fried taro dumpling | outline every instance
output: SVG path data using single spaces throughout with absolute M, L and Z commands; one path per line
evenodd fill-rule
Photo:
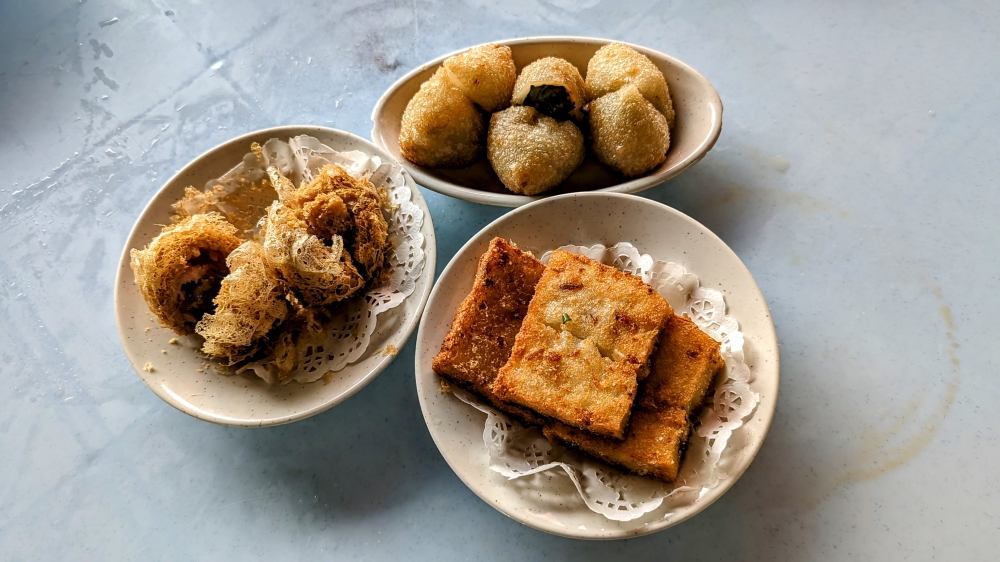
M 225 259 L 243 242 L 238 236 L 238 230 L 219 214 L 213 213 L 193 215 L 167 227 L 142 250 L 132 249 L 130 264 L 135 276 L 135 280 L 146 303 L 162 324 L 181 335 L 193 334 L 196 323 L 213 310 L 213 300 L 219 291 L 223 278 L 230 273 Z
M 626 85 L 620 89 L 596 99 L 590 103 L 590 130 L 592 138 L 592 150 L 599 160 L 628 177 L 638 176 L 656 167 L 665 160 L 670 141 L 670 133 L 666 118 L 632 85 Z
M 535 61 L 523 68 L 515 84 L 512 100 L 512 104 L 530 106 L 544 114 L 560 120 L 572 118 L 578 120 L 582 119 L 582 109 L 588 99 L 584 80 L 579 71 L 574 65 L 563 59 L 554 57 L 547 57 Z
M 322 167 L 312 181 L 297 190 L 283 200 L 307 225 L 310 232 L 325 240 L 337 234 L 351 233 L 345 244 L 358 269 L 367 281 L 378 284 L 387 267 L 387 253 L 391 246 L 388 230 L 388 224 L 382 209 L 387 205 L 387 194 L 375 187 L 368 179 L 351 177 L 342 167 L 332 164 Z
M 489 44 L 472 48 L 460 54 L 450 57 L 444 61 L 443 66 L 448 70 L 450 78 L 464 93 L 473 102 L 489 113 L 499 111 L 509 106 L 517 74 L 510 47 L 503 45 Z
M 472 163 L 482 152 L 486 128 L 486 117 L 450 78 L 446 69 L 442 66 L 419 90 L 408 103 L 403 113 L 399 141 L 400 150 L 404 158 L 418 165 L 428 167 L 461 167 Z
M 336 234 L 327 239 L 322 239 L 307 230 L 306 223 L 297 217 L 296 213 L 280 202 L 274 202 L 268 212 L 266 219 L 262 220 L 260 237 L 263 241 L 263 256 L 268 264 L 292 290 L 306 307 L 319 307 L 329 305 L 351 296 L 364 286 L 364 280 L 352 263 L 350 254 L 345 250 L 343 238 Z
M 274 270 L 264 260 L 265 249 L 256 241 L 247 241 L 237 248 L 228 256 L 227 263 L 231 271 L 222 281 L 220 290 L 214 301 L 216 306 L 214 314 L 206 314 L 196 326 L 197 333 L 206 339 L 201 350 L 209 356 L 222 358 L 232 365 L 256 354 L 267 343 L 265 337 L 289 315 L 289 308 L 284 289 Z
M 490 162 L 498 176 L 507 188 L 516 193 L 527 195 L 535 195 L 562 183 L 581 163 L 585 154 L 583 135 L 573 121 L 560 121 L 542 114 L 532 107 L 514 106 L 492 116 L 487 143 L 487 153 Z
M 665 117 L 670 128 L 674 126 L 674 112 L 668 87 L 663 74 L 649 58 L 625 44 L 616 42 L 604 46 L 597 51 L 588 63 L 586 79 L 586 87 L 590 99 L 595 99 L 620 89 L 627 84 L 634 85 L 645 98 Z

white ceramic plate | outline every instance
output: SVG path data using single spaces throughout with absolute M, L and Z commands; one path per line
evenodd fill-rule
M 484 501 L 515 520 L 550 533 L 576 538 L 599 539 L 625 538 L 651 533 L 674 525 L 700 512 L 727 491 L 747 468 L 763 442 L 775 410 L 779 379 L 779 356 L 775 332 L 765 300 L 749 271 L 721 239 L 690 217 L 654 201 L 630 195 L 589 193 L 552 197 L 508 213 L 487 226 L 459 250 L 437 280 L 418 330 L 415 359 L 417 392 L 427 426 L 442 455 L 461 480 Z M 631 242 L 643 253 L 680 264 L 699 277 L 702 286 L 724 291 L 728 314 L 736 318 L 746 339 L 745 349 L 753 378 L 752 387 L 761 397 L 756 411 L 736 433 L 745 432 L 746 450 L 738 456 L 730 477 L 703 494 L 697 501 L 664 520 L 663 507 L 631 522 L 613 522 L 587 509 L 568 478 L 554 471 L 512 481 L 490 470 L 483 435 L 485 415 L 440 390 L 440 379 L 431 369 L 431 359 L 437 353 L 462 299 L 470 292 L 477 264 L 492 237 L 503 237 L 540 256 L 544 251 L 568 244 L 589 246 L 598 243 L 608 246 L 621 241 Z M 545 492 L 540 492 L 539 482 L 545 483 Z
M 669 86 L 676 114 L 676 123 L 666 161 L 655 169 L 640 177 L 627 180 L 588 157 L 578 170 L 561 185 L 544 195 L 528 196 L 513 194 L 502 185 L 485 158 L 470 166 L 456 169 L 426 168 L 414 165 L 403 158 L 398 145 L 401 118 L 407 104 L 423 82 L 429 79 L 446 58 L 466 50 L 450 53 L 422 65 L 401 78 L 382 95 L 372 113 L 373 129 L 371 135 L 374 143 L 387 151 L 408 170 L 418 183 L 443 194 L 473 202 L 498 206 L 515 207 L 546 197 L 563 193 L 595 190 L 616 193 L 635 193 L 650 188 L 676 176 L 702 159 L 714 145 L 721 131 L 723 107 L 717 92 L 708 80 L 687 64 L 657 51 L 636 45 L 629 45 L 649 58 L 663 73 Z M 496 42 L 510 46 L 518 71 L 530 62 L 546 56 L 561 57 L 573 63 L 584 75 L 590 58 L 602 46 L 612 41 L 606 38 L 561 37 L 536 37 L 506 40 Z
M 144 247 L 161 231 L 161 225 L 170 223 L 171 205 L 182 197 L 185 186 L 203 187 L 208 180 L 217 178 L 240 162 L 253 142 L 263 143 L 272 138 L 286 139 L 299 135 L 310 135 L 337 151 L 360 150 L 391 162 L 393 158 L 367 141 L 349 133 L 329 128 L 308 126 L 287 126 L 267 129 L 247 134 L 221 144 L 203 154 L 187 165 L 164 185 L 139 217 L 127 241 L 120 261 L 115 288 L 116 319 L 120 338 L 130 363 L 154 393 L 176 408 L 197 418 L 225 425 L 259 427 L 293 422 L 321 412 L 347 399 L 375 378 L 395 358 L 393 353 L 382 353 L 389 345 L 401 350 L 416 326 L 432 285 L 436 256 L 436 243 L 430 212 L 417 186 L 404 170 L 404 177 L 412 192 L 412 201 L 425 212 L 422 232 L 425 238 L 425 266 L 414 291 L 401 305 L 380 315 L 367 352 L 358 361 L 335 373 L 329 382 L 322 380 L 310 384 L 292 383 L 273 387 L 253 375 L 223 375 L 210 368 L 198 373 L 206 361 L 194 348 L 167 343 L 176 335 L 170 330 L 160 327 L 139 292 L 129 262 L 131 249 Z M 143 367 L 148 360 L 155 370 L 147 372 Z

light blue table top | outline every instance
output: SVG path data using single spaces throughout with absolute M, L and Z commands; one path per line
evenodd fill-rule
M 1000 545 L 1000 423 L 998 361 L 992 357 L 1000 288 L 998 164 L 1000 68 L 999 7 L 960 2 L 878 6 L 873 3 L 658 3 L 588 0 L 353 2 L 288 8 L 281 2 L 112 1 L 106 0 L 0 3 L 0 450 L 0 560 L 594 559 L 991 559 Z M 442 53 L 490 40 L 552 33 L 610 37 L 649 46 L 690 63 L 714 83 L 725 105 L 723 133 L 712 153 L 681 177 L 643 194 L 687 213 L 712 229 L 744 260 L 769 301 L 781 345 L 782 381 L 776 417 L 758 458 L 730 492 L 697 517 L 661 533 L 629 541 L 590 543 L 553 537 L 511 521 L 470 493 L 447 466 L 428 436 L 415 396 L 412 340 L 379 378 L 344 404 L 306 421 L 271 429 L 233 429 L 200 422 L 169 407 L 148 390 L 126 361 L 113 323 L 112 282 L 124 241 L 138 213 L 165 179 L 200 152 L 243 132 L 283 124 L 324 124 L 368 137 L 370 111 L 381 92 L 409 69 Z M 506 210 L 473 205 L 425 191 L 437 230 L 439 272 L 465 240 Z

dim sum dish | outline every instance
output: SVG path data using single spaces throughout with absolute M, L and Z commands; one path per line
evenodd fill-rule
M 519 206 L 545 196 L 584 191 L 635 193 L 668 180 L 697 162 L 712 148 L 721 130 L 722 104 L 709 81 L 684 63 L 651 49 L 608 40 L 576 37 L 541 37 L 503 41 L 466 49 L 426 63 L 400 79 L 382 96 L 373 111 L 372 141 L 396 156 L 420 184 L 442 193 L 475 202 L 505 206 Z M 583 157 L 576 161 L 577 137 L 567 125 L 573 125 L 583 140 Z
M 243 135 L 205 153 L 167 182 L 140 217 L 126 245 L 116 283 L 115 299 L 119 332 L 128 358 L 151 389 L 173 406 L 196 417 L 229 425 L 258 426 L 292 422 L 331 407 L 356 392 L 387 366 L 415 326 L 430 288 L 434 265 L 434 236 L 425 202 L 404 169 L 378 147 L 348 133 L 320 127 L 280 127 Z
M 735 484 L 761 448 L 775 411 L 779 387 L 779 348 L 767 303 L 745 265 L 716 235 L 686 215 L 647 198 L 612 193 L 576 193 L 545 198 L 506 213 L 474 235 L 440 272 L 420 323 L 414 360 L 416 391 L 428 431 L 445 461 L 464 484 L 490 506 L 525 525 L 557 535 L 585 539 L 622 539 L 653 533 L 678 524 L 704 510 Z M 724 411 L 732 433 L 718 434 L 711 416 Z M 746 394 L 730 385 L 740 365 L 746 369 Z M 701 291 L 718 291 L 725 304 L 705 307 Z M 625 240 L 643 255 L 617 253 L 611 245 Z M 735 401 L 755 401 L 753 411 L 736 413 Z M 713 327 L 712 321 L 726 323 L 728 337 Z M 638 508 L 631 516 L 617 517 L 613 513 Z

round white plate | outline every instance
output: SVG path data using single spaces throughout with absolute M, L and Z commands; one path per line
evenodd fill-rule
M 488 225 L 459 250 L 437 280 L 418 330 L 415 359 L 417 392 L 427 426 L 442 455 L 461 480 L 484 501 L 515 520 L 553 534 L 585 539 L 613 539 L 644 535 L 675 525 L 701 511 L 725 493 L 748 467 L 763 442 L 775 410 L 779 379 L 779 356 L 775 332 L 764 297 L 744 264 L 716 235 L 690 217 L 657 202 L 631 195 L 590 193 L 549 198 L 512 211 Z M 478 260 L 493 237 L 502 237 L 537 255 L 566 244 L 590 246 L 599 243 L 609 246 L 622 241 L 632 242 L 640 252 L 650 254 L 654 259 L 674 261 L 699 277 L 702 286 L 717 289 L 725 294 L 727 313 L 737 320 L 746 339 L 747 361 L 752 373 L 751 387 L 761 396 L 757 410 L 736 433 L 744 432 L 746 446 L 729 477 L 665 520 L 663 507 L 631 522 L 613 522 L 587 509 L 569 479 L 556 470 L 512 481 L 488 469 L 489 457 L 483 442 L 485 415 L 441 390 L 439 377 L 431 369 L 431 360 L 438 351 L 461 301 L 471 289 Z
M 152 199 L 135 224 L 122 253 L 115 286 L 116 321 L 121 341 L 130 363 L 151 390 L 172 406 L 199 419 L 226 425 L 259 427 L 293 422 L 321 412 L 347 399 L 375 378 L 395 358 L 392 349 L 401 349 L 416 326 L 432 285 L 436 258 L 436 242 L 430 212 L 417 186 L 404 169 L 404 176 L 412 194 L 412 201 L 425 212 L 423 225 L 425 265 L 414 291 L 401 305 L 380 315 L 367 352 L 358 361 L 335 373 L 329 381 L 320 380 L 310 384 L 293 383 L 272 386 L 251 374 L 225 375 L 204 367 L 206 360 L 196 349 L 183 345 L 171 345 L 168 341 L 176 335 L 157 323 L 138 290 L 129 263 L 131 249 L 144 247 L 161 231 L 161 225 L 170 224 L 171 205 L 182 197 L 186 186 L 203 187 L 207 181 L 219 177 L 241 161 L 253 142 L 263 143 L 272 138 L 286 139 L 299 135 L 310 135 L 337 151 L 359 150 L 393 163 L 392 156 L 358 136 L 331 128 L 308 126 L 286 126 L 260 130 L 225 142 L 199 156 L 168 181 Z M 147 362 L 152 363 L 153 371 L 143 369 Z
M 469 167 L 452 169 L 420 167 L 405 160 L 400 153 L 398 142 L 402 114 L 407 104 L 423 82 L 429 79 L 446 58 L 467 50 L 457 51 L 427 62 L 401 78 L 386 91 L 378 101 L 372 113 L 373 128 L 371 136 L 375 144 L 383 148 L 405 167 L 418 183 L 443 194 L 473 202 L 497 206 L 516 207 L 547 197 L 569 192 L 592 191 L 619 193 L 636 193 L 652 187 L 676 176 L 702 159 L 714 145 L 721 131 L 723 107 L 717 92 L 708 80 L 687 64 L 660 52 L 637 45 L 629 45 L 651 60 L 663 73 L 670 89 L 676 120 L 666 161 L 656 168 L 637 178 L 626 179 L 588 157 L 581 166 L 561 185 L 543 195 L 527 196 L 514 194 L 503 186 L 487 161 L 483 158 Z M 585 74 L 589 60 L 598 49 L 613 40 L 585 37 L 554 36 L 513 39 L 495 42 L 510 47 L 518 70 L 537 59 L 548 56 L 565 58 Z

